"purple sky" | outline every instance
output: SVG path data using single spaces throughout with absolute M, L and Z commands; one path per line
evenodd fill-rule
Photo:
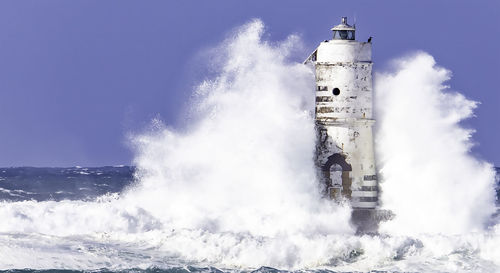
M 132 154 L 126 143 L 128 132 L 138 132 L 157 116 L 172 126 L 182 125 L 182 111 L 194 85 L 203 77 L 204 65 L 198 59 L 200 51 L 218 44 L 230 30 L 254 18 L 261 18 L 267 27 L 270 40 L 280 40 L 292 33 L 299 33 L 306 43 L 307 51 L 312 51 L 320 41 L 331 38 L 330 27 L 338 23 L 341 16 L 356 17 L 358 41 L 373 35 L 375 70 L 383 70 L 389 60 L 415 50 L 424 50 L 435 57 L 439 65 L 452 70 L 454 75 L 449 84 L 469 97 L 482 103 L 476 113 L 477 117 L 466 124 L 478 130 L 474 138 L 479 145 L 472 152 L 500 167 L 500 109 L 500 15 L 500 1 L 459 1 L 455 0 L 427 1 L 310 1 L 229 0 L 223 1 L 143 1 L 113 0 L 31 1 L 7 0 L 0 3 L 0 166 L 89 166 L 131 164 Z

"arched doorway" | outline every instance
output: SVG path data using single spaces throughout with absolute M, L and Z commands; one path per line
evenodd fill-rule
M 334 155 L 329 156 L 327 161 L 322 167 L 322 172 L 325 183 L 325 193 L 329 193 L 328 189 L 332 187 L 336 184 L 341 184 L 342 188 L 342 196 L 343 196 L 349 199 L 351 198 L 351 186 L 352 182 L 348 172 L 352 171 L 351 165 L 346 162 L 345 158 L 346 157 L 339 153 L 332 154 Z

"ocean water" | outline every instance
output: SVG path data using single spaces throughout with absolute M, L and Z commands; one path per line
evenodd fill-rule
M 162 254 L 161 241 L 168 244 L 168 239 L 172 237 L 172 233 L 163 231 L 149 231 L 151 234 L 142 239 L 152 239 L 153 244 L 146 247 L 139 242 L 134 242 L 129 239 L 122 242 L 105 233 L 85 235 L 57 236 L 16 230 L 0 233 L 0 272 L 22 273 L 27 272 L 51 273 L 56 272 L 134 272 L 157 273 L 161 272 L 178 273 L 198 272 L 203 273 L 236 272 L 256 272 L 269 273 L 290 272 L 286 270 L 265 266 L 254 268 L 229 268 L 209 266 L 204 267 L 202 263 L 180 259 L 168 251 Z M 133 186 L 137 182 L 134 172 L 136 168 L 128 166 L 107 166 L 103 167 L 40 168 L 22 167 L 0 168 L 0 206 L 14 203 L 21 204 L 25 203 L 62 202 L 82 200 L 86 202 L 102 202 L 103 196 L 117 198 L 118 194 Z M 360 272 L 358 271 L 338 271 L 334 270 L 336 264 L 349 264 L 361 260 L 365 254 L 362 245 L 352 243 L 351 235 L 345 235 L 349 248 L 339 257 L 335 257 L 324 264 L 325 268 L 320 269 L 298 270 L 323 273 L 332 272 Z M 395 263 L 405 259 L 405 256 L 418 254 L 424 246 L 422 241 L 418 239 L 405 238 L 394 244 L 389 260 Z M 471 242 L 461 242 L 456 249 L 448 249 L 449 254 L 464 258 L 463 263 L 470 259 L 480 263 L 480 257 L 475 257 L 480 250 L 478 245 L 471 245 L 472 242 L 479 243 L 475 237 Z M 359 235 L 356 239 L 376 242 L 378 248 L 383 241 L 399 240 L 385 235 Z M 184 247 L 181 241 L 173 240 L 172 244 L 179 244 L 180 248 Z M 500 182 L 497 186 L 497 201 L 500 197 Z M 20 260 L 14 251 L 23 251 Z M 209 236 L 200 236 L 199 240 L 207 240 Z M 369 272 L 388 272 L 374 269 Z M 497 174 L 500 177 L 500 168 L 496 168 Z M 455 238 L 459 241 L 471 238 Z M 450 257 L 440 257 L 440 259 L 450 259 Z M 3 217 L 1 221 L 10 221 Z M 418 272 L 414 268 L 411 272 Z M 444 240 L 440 234 L 439 239 Z M 266 241 L 262 238 L 262 243 Z
M 99 196 L 119 193 L 127 186 L 134 182 L 134 168 L 129 166 L 107 166 L 103 167 L 84 168 L 82 167 L 64 168 L 46 168 L 24 167 L 0 168 L 0 200 L 13 202 L 16 201 L 39 201 L 83 200 L 88 201 L 94 200 Z
M 322 198 L 313 158 L 316 138 L 314 127 L 314 74 L 312 68 L 296 61 L 296 53 L 303 55 L 301 38 L 293 34 L 283 41 L 266 40 L 264 24 L 257 19 L 236 29 L 218 46 L 206 52 L 208 59 L 199 61 L 214 70 L 194 88 L 184 127 L 174 127 L 154 119 L 150 128 L 130 138 L 135 154 L 133 167 L 61 168 L 0 168 L 0 270 L 8 272 L 340 272 L 500 272 L 500 217 L 498 205 L 498 171 L 488 162 L 471 154 L 474 130 L 464 126 L 462 121 L 472 117 L 478 104 L 446 85 L 452 73 L 437 64 L 431 54 L 420 52 L 395 58 L 390 70 L 375 72 L 375 108 L 376 116 L 375 145 L 380 182 L 380 208 L 394 212 L 395 218 L 381 224 L 377 234 L 358 235 L 350 222 L 351 208 L 348 202 L 336 203 Z
M 114 166 L 92 167 L 82 167 L 81 166 L 64 168 L 52 167 L 48 168 L 40 167 L 18 167 L 0 168 L 0 201 L 5 202 L 38 201 L 37 202 L 49 201 L 80 200 L 90 202 L 98 200 L 104 196 L 112 196 L 124 191 L 128 187 L 132 187 L 137 180 L 134 176 L 136 168 L 132 166 Z M 497 205 L 500 205 L 500 168 L 496 166 L 497 180 L 496 191 L 497 199 Z

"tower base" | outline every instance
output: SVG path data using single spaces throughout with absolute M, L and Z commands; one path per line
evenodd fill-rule
M 356 229 L 356 235 L 371 234 L 378 234 L 378 229 L 381 222 L 390 220 L 394 218 L 394 212 L 387 210 L 375 209 L 371 209 L 353 208 L 351 216 L 351 223 Z

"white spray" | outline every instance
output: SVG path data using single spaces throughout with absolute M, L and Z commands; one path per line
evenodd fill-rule
M 379 125 L 376 140 L 380 170 L 383 179 L 381 185 L 383 207 L 392 210 L 396 215 L 396 219 L 383 225 L 383 231 L 400 234 L 435 233 L 453 234 L 481 230 L 495 209 L 494 202 L 494 189 L 495 173 L 491 165 L 470 155 L 472 130 L 465 129 L 460 125 L 461 121 L 472 116 L 477 103 L 467 99 L 461 94 L 449 91 L 444 84 L 450 77 L 450 71 L 436 66 L 434 59 L 426 53 L 418 53 L 412 56 L 398 60 L 394 64 L 396 72 L 376 75 L 376 107 Z
M 220 70 L 217 77 L 203 82 L 197 89 L 197 99 L 193 107 L 193 120 L 185 134 L 161 127 L 156 134 L 139 136 L 136 140 L 139 152 L 134 164 L 140 169 L 141 184 L 125 197 L 129 199 L 134 199 L 155 216 L 169 221 L 171 225 L 180 228 L 200 228 L 216 232 L 249 232 L 254 235 L 273 236 L 279 233 L 295 233 L 320 234 L 344 232 L 352 232 L 348 222 L 349 211 L 321 199 L 313 162 L 315 143 L 314 119 L 309 113 L 314 101 L 313 93 L 309 92 L 314 84 L 311 70 L 301 64 L 288 61 L 289 52 L 299 40 L 293 35 L 283 42 L 273 46 L 261 40 L 264 25 L 259 21 L 255 21 L 240 29 L 220 47 L 213 59 L 218 60 Z

